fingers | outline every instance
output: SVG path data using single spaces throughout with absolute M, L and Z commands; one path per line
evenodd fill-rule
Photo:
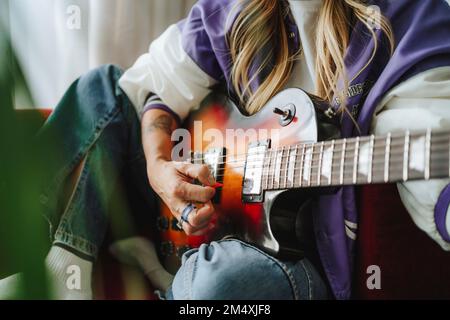
M 196 208 L 191 211 L 188 216 L 188 221 L 183 221 L 181 226 L 187 235 L 200 235 L 206 233 L 210 228 L 210 222 L 214 215 L 214 207 L 210 201 L 200 208 Z M 181 217 L 184 209 L 190 204 L 181 200 L 170 209 L 178 221 L 182 221 Z
M 176 162 L 175 167 L 179 172 L 191 178 L 199 180 L 203 185 L 210 186 L 215 186 L 216 182 L 209 169 L 207 165 L 193 164 L 186 163 L 180 162 Z
M 203 206 L 195 211 L 194 211 L 188 216 L 188 220 L 189 224 L 195 228 L 200 228 L 208 225 L 212 218 L 214 214 L 214 208 L 211 202 L 208 202 Z
M 211 229 L 210 223 L 214 213 L 214 208 L 211 201 L 216 192 L 214 187 L 216 182 L 209 169 L 206 165 L 184 163 L 182 162 L 171 162 L 170 171 L 167 175 L 162 175 L 162 181 L 160 189 L 158 193 L 160 196 L 169 207 L 175 217 L 180 221 L 183 213 L 190 203 L 199 203 L 198 207 L 194 208 L 185 218 L 188 220 L 182 223 L 183 230 L 189 235 L 195 235 L 202 234 Z M 185 178 L 196 179 L 204 186 L 192 184 L 190 180 Z
M 181 199 L 188 201 L 192 201 L 196 202 L 205 203 L 209 201 L 214 197 L 215 193 L 215 189 L 210 187 L 205 187 L 184 182 L 179 182 L 174 188 L 174 196 Z

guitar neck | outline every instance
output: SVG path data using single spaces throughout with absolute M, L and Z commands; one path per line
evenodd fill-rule
M 296 188 L 392 183 L 413 180 L 425 180 L 449 177 L 450 143 L 450 132 L 435 132 L 429 131 L 421 133 L 390 134 L 386 136 L 373 136 L 329 141 L 311 144 L 303 144 L 268 150 L 265 155 L 262 173 L 262 189 L 267 191 Z

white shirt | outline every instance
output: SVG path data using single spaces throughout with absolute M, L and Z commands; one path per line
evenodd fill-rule
M 291 0 L 289 1 L 292 13 L 298 28 L 302 50 L 302 55 L 296 63 L 293 73 L 290 80 L 287 85 L 287 87 L 298 87 L 308 92 L 312 93 L 316 91 L 315 84 L 315 58 L 316 54 L 315 47 L 315 27 L 320 8 L 322 4 L 322 0 Z

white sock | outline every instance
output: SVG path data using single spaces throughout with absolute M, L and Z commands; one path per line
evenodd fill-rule
M 52 294 L 51 298 L 59 300 L 85 300 L 92 299 L 91 281 L 92 267 L 92 263 L 82 259 L 68 251 L 57 246 L 53 246 L 46 258 L 45 263 L 50 284 L 49 286 Z M 12 299 L 17 298 L 21 284 L 22 278 L 22 274 L 16 274 L 0 281 L 0 300 Z
M 50 285 L 53 294 L 52 298 L 59 300 L 92 300 L 92 295 L 91 282 L 93 265 L 92 262 L 85 260 L 62 248 L 53 245 L 46 259 L 46 263 Z
M 141 237 L 135 237 L 119 241 L 110 246 L 110 252 L 120 261 L 127 264 L 140 267 L 155 288 L 159 290 L 166 291 L 170 286 L 173 281 L 174 276 L 167 272 L 161 264 L 158 258 L 153 242 Z
M 17 298 L 19 293 L 20 285 L 21 287 L 22 275 L 20 274 L 16 274 L 7 278 L 0 280 L 0 301 L 3 300 L 9 300 Z

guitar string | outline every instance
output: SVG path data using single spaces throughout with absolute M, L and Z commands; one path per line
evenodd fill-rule
M 361 180 L 361 176 L 357 175 L 357 181 L 355 184 L 353 177 L 345 176 L 341 185 L 340 180 L 340 173 L 338 172 L 331 174 L 332 185 L 329 184 L 329 178 L 322 175 L 320 177 L 320 184 L 317 184 L 318 177 L 312 177 L 308 180 L 303 178 L 303 173 L 300 180 L 300 176 L 294 176 L 293 180 L 289 180 L 288 177 L 280 175 L 280 178 L 286 178 L 286 184 L 284 187 L 282 182 L 275 181 L 271 175 L 267 179 L 263 178 L 261 180 L 261 189 L 265 191 L 275 190 L 279 189 L 296 188 L 319 187 L 354 185 L 367 185 L 381 183 L 379 182 L 386 183 L 384 180 L 384 169 L 381 168 L 372 170 L 372 182 L 365 180 Z M 237 187 L 233 186 L 218 187 L 218 191 L 224 189 L 229 190 L 242 189 L 242 186 Z M 386 182 L 389 184 L 403 181 L 402 176 Z M 414 177 L 406 181 L 425 180 L 425 177 Z M 434 168 L 430 171 L 430 175 L 436 174 L 442 172 L 437 170 L 438 168 Z M 243 180 L 243 176 L 238 178 L 232 179 L 232 181 L 237 181 L 241 184 Z M 441 167 L 443 171 L 448 172 L 448 167 L 446 163 L 445 167 Z M 377 180 L 373 178 L 381 175 L 383 175 L 383 179 Z M 291 186 L 287 185 L 289 183 L 295 183 Z M 267 180 L 271 178 L 271 182 Z M 310 183 L 310 185 L 306 184 Z
M 275 152 L 281 152 L 282 150 L 286 151 L 305 146 L 305 148 L 314 148 L 321 147 L 323 142 L 310 142 L 308 143 L 300 143 L 274 149 L 268 149 L 263 152 L 251 153 L 248 152 L 232 155 L 235 158 L 245 158 L 251 156 L 255 156 L 259 155 L 264 154 L 270 151 Z M 352 144 L 356 144 L 358 140 L 355 137 L 344 140 L 345 139 L 334 140 L 324 141 L 323 146 L 327 146 L 331 147 L 333 142 L 334 141 L 335 146 L 342 146 L 345 144 L 351 145 Z M 432 132 L 431 144 L 441 141 L 450 140 L 450 132 Z M 401 141 L 396 142 L 394 141 L 391 142 L 391 146 L 398 146 L 405 145 L 407 135 L 400 136 L 396 136 L 392 135 L 390 140 L 401 138 Z M 373 140 L 374 144 L 378 141 L 382 141 L 386 144 L 383 146 L 377 145 L 373 147 L 377 148 L 385 148 L 389 138 L 388 136 L 378 137 L 374 136 Z M 359 143 L 371 143 L 372 139 L 371 136 L 359 138 Z M 416 138 L 423 138 L 427 137 L 423 134 L 410 134 L 410 140 Z M 206 160 L 205 153 L 202 153 L 202 157 L 194 158 L 189 159 L 193 161 L 200 160 Z M 217 158 L 225 158 L 231 155 L 222 155 Z M 355 148 L 347 150 L 355 150 Z
M 302 169 L 308 168 L 308 172 L 311 171 L 311 175 L 315 174 L 316 176 L 319 172 L 318 168 L 323 168 L 323 166 L 314 166 L 306 165 L 300 166 L 292 168 L 285 168 L 277 170 L 279 173 L 262 172 L 261 179 L 265 179 L 265 177 L 273 177 L 277 175 L 282 176 L 286 176 L 289 171 L 293 171 L 293 172 L 301 170 L 302 176 L 306 172 Z M 430 170 L 440 169 L 444 170 L 449 171 L 449 162 L 444 160 L 434 160 L 434 162 Z M 336 164 L 332 164 L 329 168 L 330 168 L 330 175 L 336 174 L 340 175 L 341 164 L 340 163 Z M 394 160 L 397 162 L 390 162 L 389 168 L 399 166 L 403 166 L 405 160 Z M 385 168 L 378 168 L 374 166 L 371 170 L 373 174 L 376 171 L 385 172 Z M 353 175 L 354 169 L 353 163 L 351 168 L 347 171 Z M 216 175 L 216 179 L 226 176 L 226 174 L 220 174 Z M 373 162 L 372 163 L 376 165 L 381 164 L 385 165 L 385 162 L 378 161 L 377 163 Z M 243 167 L 240 167 L 239 170 L 234 170 L 234 171 L 243 173 Z M 370 160 L 362 163 L 360 163 L 366 165 L 370 164 Z M 420 172 L 425 172 L 425 170 L 415 170 L 413 171 Z M 270 167 L 261 167 L 257 169 L 262 169 Z M 344 171 L 346 170 L 345 168 L 349 166 L 344 166 Z M 359 170 L 357 174 L 362 174 Z M 410 175 L 411 168 L 409 168 L 409 173 Z M 370 171 L 368 167 L 367 169 L 368 173 Z M 333 169 L 340 169 L 338 171 Z M 321 176 L 325 176 L 322 173 Z M 362 167 L 360 165 L 358 168 Z M 312 172 L 314 170 L 317 172 Z M 320 171 L 323 173 L 323 170 Z
M 220 156 L 216 158 L 224 158 L 229 157 L 233 159 L 228 161 L 217 162 L 218 165 L 243 162 L 249 159 L 263 155 L 267 157 L 283 153 L 282 158 L 292 157 L 292 151 L 303 153 L 303 149 L 313 150 L 307 154 L 310 155 L 318 155 L 322 154 L 327 150 L 317 151 L 318 148 L 322 149 L 322 147 L 327 149 L 332 148 L 333 145 L 328 143 L 324 144 L 318 143 L 307 145 L 308 144 L 293 145 L 288 148 L 268 149 L 263 152 L 242 154 L 242 156 L 226 155 Z M 437 141 L 433 138 L 431 142 L 431 148 L 434 150 L 437 145 L 444 144 L 450 147 L 450 137 L 446 137 L 446 140 Z M 390 143 L 390 150 L 391 152 L 395 150 L 394 148 L 401 147 L 403 148 L 396 150 L 404 153 L 405 141 L 397 143 Z M 362 147 L 356 148 L 356 141 L 352 142 L 346 141 L 349 147 L 345 149 L 346 153 L 362 149 Z M 387 143 L 384 145 L 374 145 L 373 148 L 368 147 L 368 150 L 373 149 L 374 151 L 382 150 L 386 150 Z M 344 146 L 344 142 L 334 145 L 333 153 L 342 152 L 344 148 L 335 148 Z M 195 158 L 193 159 L 195 165 L 195 161 L 202 160 L 204 161 L 207 158 Z M 293 146 L 297 146 L 301 148 L 292 148 Z
M 318 162 L 321 159 L 312 159 L 314 155 L 323 153 L 324 152 L 313 152 L 297 154 L 295 155 L 296 161 L 295 160 L 296 165 L 299 161 L 298 156 L 302 154 L 302 159 L 299 164 L 301 165 L 293 168 L 286 163 L 281 169 L 282 163 L 279 163 L 280 156 L 276 157 L 272 157 L 274 154 L 287 151 L 287 150 L 280 149 L 276 150 L 266 150 L 263 154 L 270 158 L 270 162 L 259 167 L 253 166 L 253 169 L 263 170 L 262 171 L 261 179 L 267 183 L 269 179 L 274 180 L 276 175 L 271 171 L 276 167 L 280 167 L 279 172 L 279 177 L 288 179 L 288 172 L 291 171 L 295 172 L 301 169 L 301 176 L 304 177 L 303 171 L 306 167 L 310 171 L 308 175 L 319 174 L 319 168 L 323 168 L 323 164 L 319 165 L 311 165 L 314 161 Z M 356 153 L 352 154 L 348 154 L 348 151 L 354 151 L 358 148 L 333 149 L 333 154 L 331 162 L 330 173 L 331 176 L 336 175 L 341 176 L 340 172 L 333 173 L 333 169 L 337 168 L 342 169 L 342 163 L 333 163 L 337 160 L 340 161 L 352 160 L 352 171 L 354 171 L 355 165 L 354 166 Z M 391 143 L 390 150 L 390 155 L 389 166 L 393 167 L 401 165 L 404 166 L 405 160 L 404 155 L 405 147 L 404 149 L 405 144 L 402 140 L 402 143 Z M 449 151 L 448 141 L 449 137 L 441 135 L 439 136 L 433 136 L 431 142 L 431 151 L 436 152 L 445 151 L 445 158 L 447 158 Z M 447 172 L 448 164 L 447 159 L 442 159 L 444 155 L 442 153 L 440 159 L 436 154 L 431 156 L 430 161 L 434 163 L 430 170 L 431 171 L 441 168 Z M 385 159 L 379 160 L 374 159 L 371 161 L 357 162 L 357 167 L 371 164 L 374 165 L 385 164 Z M 239 163 L 246 163 L 245 166 L 236 166 L 232 167 L 234 170 L 245 167 L 250 163 L 260 163 L 266 159 L 258 160 L 248 161 L 248 157 L 256 155 L 254 154 L 248 156 L 246 161 L 239 161 Z M 385 168 L 372 167 L 372 175 L 379 173 L 385 172 Z M 342 152 L 345 150 L 344 157 L 334 157 L 335 153 Z M 325 146 L 325 144 L 311 144 L 311 149 L 314 145 L 314 148 Z M 291 154 L 288 154 L 280 158 L 290 158 L 295 157 Z M 386 149 L 387 145 L 387 136 L 386 139 L 386 144 L 377 148 L 382 149 Z M 441 166 L 437 167 L 436 161 L 440 161 Z M 217 175 L 217 179 L 222 177 L 225 175 Z M 445 147 L 438 147 L 438 146 L 445 143 Z M 344 171 L 348 164 L 344 163 Z M 400 153 L 394 158 L 393 154 Z M 310 179 L 310 181 L 314 181 L 318 179 Z M 356 147 L 357 140 L 355 140 L 354 142 Z M 398 149 L 399 145 L 404 148 Z M 344 145 L 344 141 L 342 140 L 342 146 Z M 374 150 L 378 146 L 373 146 Z M 306 144 L 304 149 L 308 148 Z M 219 168 L 219 170 L 224 170 L 223 168 Z M 317 169 L 315 173 L 312 170 Z M 308 181 L 305 178 L 301 180 Z M 242 176 L 238 179 L 242 180 Z M 310 164 L 306 165 L 307 161 Z M 443 137 L 445 140 L 441 141 Z M 323 174 L 320 175 L 324 178 Z M 335 140 L 335 146 L 337 146 Z
M 281 159 L 290 158 L 296 156 L 306 155 L 310 156 L 314 156 L 322 154 L 325 154 L 326 150 L 315 152 L 317 151 L 309 152 L 303 152 L 303 150 L 298 150 L 297 155 L 292 154 L 285 154 L 281 155 L 281 151 L 275 151 L 267 150 L 266 153 L 261 153 L 258 155 L 265 155 L 264 159 L 259 159 L 251 160 L 257 156 L 252 155 L 238 160 L 233 160 L 222 162 L 218 162 L 214 164 L 219 165 L 237 163 L 246 163 L 259 162 L 270 158 Z M 355 153 L 349 154 L 350 150 L 351 151 L 361 150 L 361 148 L 334 148 L 331 153 L 334 155 L 341 153 L 345 150 L 345 156 L 348 157 L 350 156 L 353 157 Z M 444 143 L 434 144 L 431 148 L 431 152 L 437 152 L 441 151 L 446 148 L 450 148 L 449 141 Z M 404 153 L 405 149 L 403 148 L 396 148 L 401 145 L 393 146 L 391 144 L 390 153 Z M 378 150 L 386 151 L 386 146 L 373 147 L 374 152 L 378 152 Z M 384 156 L 385 152 L 377 154 L 373 156 Z M 440 149 L 437 147 L 445 143 L 445 147 Z M 370 147 L 367 151 L 370 151 Z
M 261 166 L 252 166 L 252 168 L 259 169 L 274 162 L 281 162 L 286 163 L 285 159 L 294 157 L 294 155 L 278 156 L 272 156 L 277 154 L 277 152 L 273 152 L 266 155 L 264 159 L 233 161 L 220 162 L 216 165 L 221 165 L 234 163 L 237 164 L 230 167 L 235 168 L 243 168 L 251 166 L 252 163 L 256 163 L 265 162 L 265 165 Z M 446 143 L 441 143 L 439 144 L 435 144 L 431 150 L 432 153 L 431 158 L 435 157 L 440 151 L 442 156 L 444 154 L 443 150 L 447 156 L 450 152 L 450 146 Z M 344 157 L 338 155 L 343 153 L 344 149 L 334 150 L 332 154 L 332 160 L 336 159 L 342 161 L 342 159 L 347 160 L 355 160 L 356 152 L 350 153 L 346 152 Z M 314 155 L 319 155 L 324 153 L 320 152 L 315 153 L 311 152 L 307 153 L 303 153 L 299 153 L 295 156 L 297 162 L 299 156 L 302 158 L 309 158 L 307 159 L 303 159 L 302 162 L 310 161 L 309 157 L 314 161 L 320 161 L 320 159 L 313 159 Z M 395 155 L 404 157 L 404 149 L 390 149 L 390 159 Z M 381 154 L 374 154 L 372 163 L 377 160 L 375 158 L 385 157 L 385 153 Z M 364 162 L 357 161 L 361 164 L 364 164 Z M 385 160 L 386 159 L 382 159 L 384 164 Z M 356 149 L 352 150 L 355 151 Z
M 253 169 L 258 169 L 269 167 L 281 166 L 285 167 L 287 164 L 286 160 L 282 163 L 279 161 L 280 157 L 269 158 L 269 162 L 263 160 L 241 161 L 241 165 L 230 166 L 230 168 L 235 169 L 250 167 Z M 446 146 L 445 148 L 436 148 L 432 150 L 431 158 L 430 159 L 435 161 L 441 158 L 450 158 L 450 148 Z M 341 163 L 335 164 L 334 162 L 338 161 L 340 162 L 344 161 L 348 167 L 348 160 L 352 160 L 351 165 L 354 165 L 356 154 L 346 154 L 342 157 L 335 153 L 330 159 L 334 166 L 341 165 Z M 313 162 L 319 162 L 321 159 L 315 159 L 309 154 L 303 154 L 299 160 L 298 155 L 294 162 L 304 166 L 307 163 L 311 163 L 312 168 L 318 168 L 319 166 L 312 165 Z M 395 165 L 394 161 L 404 162 L 404 152 L 400 150 L 390 152 L 390 165 Z M 371 163 L 376 164 L 385 163 L 385 159 L 377 159 L 378 157 L 373 156 L 372 160 L 360 161 L 361 160 L 356 161 L 358 165 L 363 165 Z M 261 166 L 250 165 L 253 163 L 260 163 L 263 162 L 265 163 Z M 224 170 L 224 168 L 220 168 L 217 170 Z M 324 157 L 322 157 L 322 162 L 324 162 Z
M 318 179 L 314 178 L 310 180 L 301 179 L 301 184 L 299 178 L 294 176 L 294 180 L 286 180 L 286 184 L 284 186 L 284 181 L 276 182 L 278 181 L 269 181 L 261 180 L 261 191 L 268 191 L 303 188 L 324 187 L 356 186 L 378 184 L 380 183 L 385 184 L 389 184 L 401 182 L 404 182 L 401 176 L 387 182 L 384 181 L 384 178 L 376 179 L 372 178 L 371 183 L 367 180 L 362 180 L 359 175 L 356 184 L 352 177 L 344 177 L 342 185 L 340 182 L 340 178 L 339 173 L 333 173 L 331 185 L 329 183 L 329 179 L 321 175 L 320 184 L 317 184 Z M 217 188 L 217 190 L 242 190 L 242 184 L 243 178 L 241 177 L 238 179 L 232 179 L 240 185 L 235 187 L 235 184 Z M 384 174 L 384 170 L 380 169 L 381 170 L 373 170 L 373 176 L 379 175 L 380 176 Z M 414 177 L 407 180 L 408 181 L 426 180 L 425 177 Z M 430 172 L 431 176 L 433 176 L 433 172 Z M 432 180 L 437 178 L 428 178 Z

